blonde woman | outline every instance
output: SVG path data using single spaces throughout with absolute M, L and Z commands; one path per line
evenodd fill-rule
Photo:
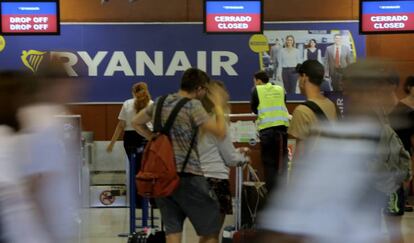
M 278 80 L 283 80 L 283 84 L 287 94 L 294 94 L 296 90 L 297 82 L 299 76 L 295 69 L 298 64 L 302 63 L 302 55 L 299 50 L 296 46 L 295 40 L 293 35 L 286 35 L 286 41 L 284 46 L 281 50 L 278 56 L 278 67 L 277 74 Z
M 229 131 L 227 128 L 227 134 L 223 140 L 219 140 L 213 135 L 202 130 L 198 142 L 198 151 L 200 155 L 200 161 L 203 172 L 209 183 L 211 190 L 215 193 L 220 204 L 220 209 L 223 221 L 226 214 L 232 214 L 232 203 L 230 191 L 229 176 L 230 169 L 229 166 L 237 166 L 237 165 L 246 163 L 250 160 L 245 154 L 250 150 L 247 148 L 236 149 L 233 145 Z M 229 96 L 223 84 L 219 81 L 211 81 L 208 87 L 208 92 L 216 94 L 223 98 L 221 106 L 226 115 L 230 112 L 230 108 L 228 104 Z M 202 100 L 203 106 L 210 115 L 211 116 L 215 116 L 213 109 L 214 106 L 208 95 Z

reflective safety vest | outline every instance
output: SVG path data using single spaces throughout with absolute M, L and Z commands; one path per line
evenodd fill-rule
M 289 127 L 288 111 L 285 104 L 285 97 L 284 90 L 281 86 L 273 85 L 269 81 L 269 83 L 262 85 L 257 85 L 256 87 L 259 101 L 258 112 L 257 126 L 259 130 L 265 129 L 270 127 L 279 126 L 283 125 L 284 126 Z

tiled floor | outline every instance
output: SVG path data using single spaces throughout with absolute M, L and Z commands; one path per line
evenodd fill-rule
M 128 232 L 129 228 L 129 208 L 91 208 L 89 209 L 83 209 L 81 215 L 82 220 L 80 238 L 80 243 L 126 243 L 128 238 L 118 237 L 118 234 Z M 189 243 L 198 242 L 198 238 L 191 224 L 186 220 L 183 238 L 183 243 Z M 225 225 L 230 225 L 234 222 L 232 216 L 228 216 L 225 221 Z M 160 215 L 156 209 L 155 216 Z
M 79 243 L 127 243 L 127 238 L 118 237 L 118 234 L 127 232 L 129 228 L 128 208 L 92 208 L 90 209 L 83 209 L 81 214 L 82 220 L 80 230 Z M 405 238 L 405 242 L 408 243 L 414 242 L 414 213 L 407 213 L 403 218 L 403 228 L 402 230 Z M 190 223 L 186 221 L 183 243 L 196 243 L 198 239 Z M 225 225 L 231 225 L 233 222 L 233 217 L 229 215 L 226 219 Z

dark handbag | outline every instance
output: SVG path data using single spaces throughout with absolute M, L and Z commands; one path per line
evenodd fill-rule
M 166 241 L 166 236 L 165 231 L 156 231 L 155 234 L 153 234 L 149 235 L 146 242 L 149 243 L 165 243 Z
M 142 232 L 135 232 L 131 234 L 128 238 L 128 239 L 127 243 L 145 243 L 147 242 L 147 238 L 146 233 Z

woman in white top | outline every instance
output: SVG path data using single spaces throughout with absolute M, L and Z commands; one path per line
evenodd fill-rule
M 250 150 L 246 148 L 235 149 L 231 140 L 231 136 L 228 129 L 227 135 L 223 140 L 219 140 L 211 134 L 201 131 L 198 143 L 198 149 L 202 170 L 210 185 L 212 191 L 214 191 L 220 204 L 220 208 L 224 218 L 225 214 L 232 214 L 232 203 L 230 189 L 229 178 L 230 166 L 237 166 L 237 165 L 246 163 L 250 160 L 245 154 Z M 227 104 L 229 96 L 225 89 L 224 85 L 218 81 L 212 81 L 208 87 L 210 93 L 220 94 L 223 99 L 223 109 L 227 114 L 230 110 L 228 104 Z M 203 106 L 213 117 L 213 103 L 207 95 L 202 101 Z
M 151 103 L 151 97 L 146 83 L 140 82 L 133 85 L 132 92 L 133 98 L 129 99 L 124 102 L 121 110 L 118 117 L 119 120 L 111 140 L 107 148 L 107 152 L 112 152 L 113 147 L 122 132 L 124 131 L 123 139 L 124 143 L 124 147 L 130 161 L 132 153 L 137 153 L 137 150 L 145 145 L 145 138 L 138 134 L 135 130 L 131 125 L 132 118 L 141 110 Z
M 296 90 L 297 82 L 299 76 L 296 70 L 296 65 L 302 63 L 302 56 L 299 50 L 295 46 L 295 38 L 291 35 L 286 36 L 286 42 L 284 48 L 283 47 L 278 56 L 278 80 L 283 79 L 283 84 L 287 94 L 294 94 Z

